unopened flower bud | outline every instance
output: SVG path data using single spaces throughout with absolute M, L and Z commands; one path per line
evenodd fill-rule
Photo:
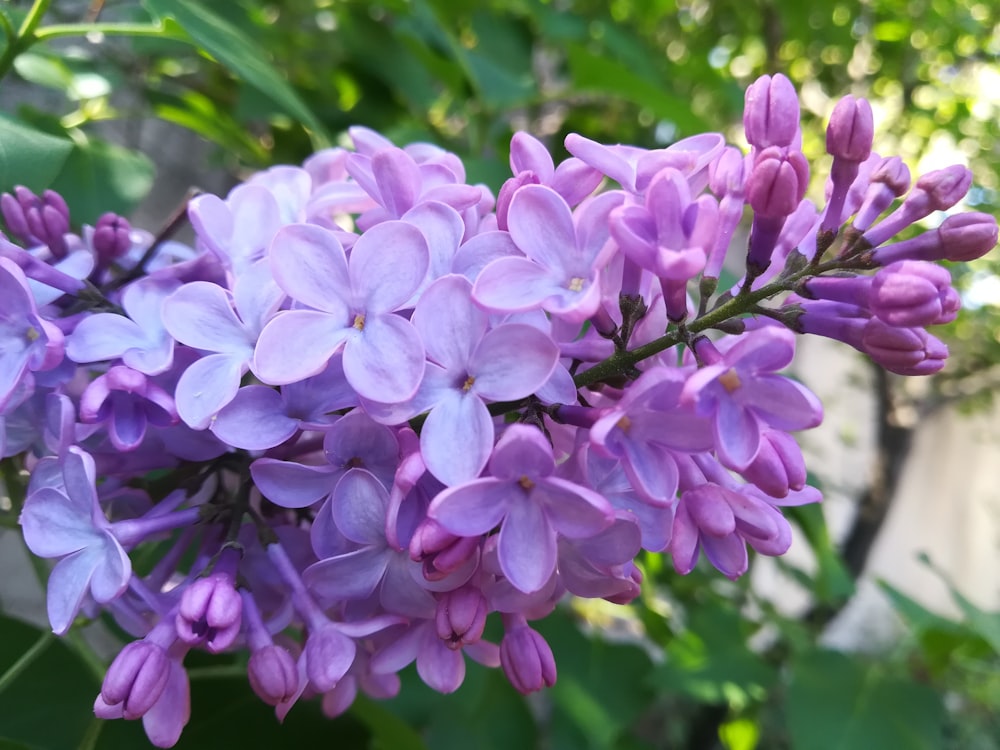
M 125 218 L 110 212 L 102 215 L 95 225 L 92 240 L 92 244 L 101 265 L 106 266 L 126 253 L 131 248 L 131 226 Z
M 857 230 L 866 231 L 874 222 L 892 203 L 895 198 L 903 195 L 909 189 L 911 180 L 909 170 L 900 157 L 885 157 L 872 169 L 867 190 L 861 205 L 856 213 L 853 226 Z
M 921 328 L 913 327 L 893 327 L 877 318 L 871 318 L 863 330 L 861 343 L 864 350 L 877 363 L 889 371 L 903 375 L 927 375 L 938 371 L 943 367 L 948 354 L 947 346 Z
M 798 151 L 785 152 L 781 149 L 774 147 L 762 151 L 756 158 L 746 185 L 747 200 L 756 214 L 768 217 L 784 217 L 793 213 L 803 198 L 808 184 L 809 176 L 809 167 L 803 154 Z
M 488 604 L 480 589 L 471 585 L 465 585 L 455 590 L 442 594 L 438 600 L 435 621 L 437 634 L 450 649 L 457 649 L 479 640 L 483 632 L 488 612 Z
M 883 220 L 864 233 L 863 240 L 871 247 L 877 247 L 907 227 L 936 210 L 947 210 L 956 204 L 967 192 L 971 184 L 972 175 L 968 169 L 960 165 L 953 165 L 944 169 L 932 171 L 920 177 L 913 189 L 907 196 L 899 207 Z
M 960 298 L 957 292 L 951 285 L 951 277 L 947 270 L 941 266 L 930 262 L 908 260 L 894 263 L 880 270 L 872 280 L 870 305 L 872 313 L 893 327 L 920 327 L 946 323 L 954 320 L 960 307 Z
M 479 546 L 480 541 L 479 537 L 458 537 L 446 531 L 437 522 L 427 519 L 418 526 L 411 539 L 409 550 L 412 560 L 423 563 L 423 574 L 426 579 L 432 581 L 441 580 L 467 562 Z
M 11 233 L 26 243 L 47 245 L 56 258 L 63 258 L 68 253 L 64 235 L 69 231 L 69 209 L 64 199 L 56 192 L 47 189 L 40 197 L 23 186 L 16 186 L 13 194 L 0 195 L 0 210 Z
M 773 146 L 786 147 L 792 144 L 799 129 L 799 104 L 795 88 L 788 78 L 781 74 L 773 76 L 765 75 L 757 79 L 746 91 L 743 121 L 747 140 L 751 145 L 761 149 Z
M 865 98 L 858 99 L 849 95 L 841 98 L 832 112 L 826 135 L 826 150 L 835 158 L 857 163 L 863 162 L 870 156 L 874 134 L 874 126 L 872 108 Z
M 127 719 L 141 718 L 159 699 L 166 685 L 169 675 L 169 658 L 163 648 L 147 640 L 141 640 L 130 643 L 124 647 L 109 667 L 102 685 L 100 697 L 109 706 L 121 706 L 123 717 Z
M 549 645 L 539 633 L 523 622 L 508 629 L 500 645 L 500 657 L 502 669 L 514 688 L 523 694 L 527 694 L 555 684 L 557 676 L 555 660 Z
M 271 644 L 255 651 L 250 657 L 248 665 L 248 676 L 251 687 L 256 695 L 268 705 L 275 706 L 291 699 L 297 693 L 299 678 L 296 663 L 288 650 L 275 644 Z
M 792 490 L 802 489 L 805 485 L 807 474 L 803 455 L 795 439 L 783 431 L 766 428 L 761 435 L 760 449 L 751 464 L 741 472 L 743 477 L 771 496 L 777 498 L 783 498 Z
M 918 260 L 931 261 L 944 260 L 967 262 L 983 256 L 997 244 L 998 234 L 997 220 L 990 215 L 980 212 L 967 212 L 948 216 L 937 229 L 900 242 L 876 248 L 871 255 L 871 261 L 876 265 L 884 266 L 900 260 Z
M 242 600 L 234 585 L 232 577 L 225 572 L 215 572 L 194 582 L 183 592 L 176 621 L 177 634 L 186 644 L 204 643 L 209 652 L 218 653 L 232 645 L 240 631 L 242 612 Z

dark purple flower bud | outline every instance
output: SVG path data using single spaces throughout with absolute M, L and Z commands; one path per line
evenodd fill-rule
M 804 197 L 809 178 L 809 167 L 803 154 L 798 151 L 785 151 L 775 146 L 761 152 L 756 158 L 746 185 L 747 199 L 755 213 L 767 217 L 784 217 L 793 213 Z
M 268 705 L 275 706 L 288 701 L 297 693 L 299 680 L 298 670 L 294 659 L 287 649 L 275 644 L 270 644 L 254 652 L 250 657 L 248 665 L 248 677 L 251 687 L 257 696 Z
M 880 270 L 872 280 L 870 307 L 874 315 L 892 326 L 903 327 L 921 327 L 946 323 L 955 319 L 961 303 L 958 293 L 951 285 L 951 277 L 947 270 L 941 266 L 930 262 L 908 260 L 894 263 Z
M 781 498 L 787 496 L 790 490 L 798 490 L 804 488 L 807 478 L 806 468 L 802 452 L 793 436 L 783 431 L 768 428 L 762 431 L 759 452 L 751 464 L 741 472 L 742 476 L 772 497 Z
M 479 588 L 471 585 L 465 585 L 455 590 L 442 594 L 438 600 L 435 618 L 436 632 L 450 649 L 459 649 L 470 643 L 478 642 L 482 636 L 488 612 L 488 605 L 485 597 Z
M 854 228 L 864 232 L 871 226 L 881 213 L 889 207 L 895 198 L 903 195 L 909 189 L 911 180 L 909 169 L 899 157 L 885 157 L 872 170 L 867 191 L 853 223 Z
M 64 199 L 56 192 L 47 189 L 40 197 L 21 185 L 14 188 L 14 194 L 4 194 L 0 199 L 0 210 L 11 233 L 28 244 L 43 244 L 48 246 L 56 258 L 63 258 L 68 253 L 64 235 L 69 231 L 69 209 Z
M 109 667 L 101 688 L 101 698 L 109 705 L 121 705 L 124 719 L 134 719 L 142 717 L 159 699 L 167 683 L 169 675 L 169 659 L 165 650 L 159 646 L 147 640 L 141 640 L 130 643 L 124 647 Z
M 500 647 L 500 656 L 502 669 L 513 687 L 524 695 L 555 684 L 557 676 L 555 660 L 550 647 L 540 634 L 522 621 L 507 630 Z
M 746 91 L 743 120 L 747 140 L 752 146 L 762 149 L 772 146 L 786 147 L 792 144 L 799 129 L 799 104 L 795 88 L 788 78 L 781 74 L 777 74 L 773 77 L 765 75 L 757 79 Z
M 125 218 L 110 212 L 102 215 L 98 220 L 95 226 L 92 241 L 92 245 L 98 256 L 99 264 L 106 266 L 126 253 L 131 248 L 131 226 Z
M 945 260 L 966 262 L 980 258 L 996 246 L 998 238 L 997 220 L 990 215 L 980 212 L 967 212 L 948 216 L 937 229 L 903 241 L 875 249 L 870 258 L 875 265 L 884 266 L 900 260 L 919 260 L 930 261 Z
M 836 158 L 858 163 L 865 161 L 870 156 L 874 134 L 873 112 L 869 103 L 865 98 L 858 99 L 849 95 L 841 98 L 832 112 L 826 135 L 826 150 Z
M 214 572 L 208 576 L 198 579 L 186 588 L 182 596 L 176 622 L 178 636 L 187 644 L 203 643 L 209 652 L 218 653 L 231 646 L 239 634 L 242 615 L 242 600 L 234 585 L 232 576 L 224 572 Z
M 938 371 L 943 367 L 948 354 L 947 346 L 921 328 L 913 327 L 893 327 L 877 318 L 872 318 L 866 325 L 862 333 L 862 349 L 877 363 L 889 371 L 903 375 L 927 375 Z

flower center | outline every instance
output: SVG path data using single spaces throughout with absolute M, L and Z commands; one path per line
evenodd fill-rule
M 29 342 L 33 342 L 39 339 L 41 335 L 39 331 L 33 326 L 29 326 L 25 333 L 25 337 Z
M 525 490 L 529 490 L 533 488 L 535 483 L 525 475 L 521 475 L 523 476 L 518 480 L 518 484 Z
M 360 313 L 355 315 L 352 327 L 360 331 L 364 330 L 365 319 L 365 315 L 362 313 Z
M 626 415 L 624 415 L 616 422 L 616 426 L 627 434 L 631 426 L 631 419 Z
M 582 290 L 585 282 L 585 279 L 581 277 L 574 277 L 569 280 L 568 289 L 574 292 L 578 292 Z
M 470 391 L 475 381 L 475 377 L 470 375 L 469 375 L 464 382 L 462 386 L 462 391 L 466 392 Z
M 734 369 L 730 368 L 728 371 L 719 376 L 719 381 L 728 392 L 731 393 L 741 387 L 741 381 L 738 375 Z

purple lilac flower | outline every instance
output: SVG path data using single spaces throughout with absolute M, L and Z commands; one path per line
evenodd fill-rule
M 527 426 L 510 425 L 501 437 L 491 457 L 489 468 L 491 476 L 444 490 L 432 502 L 427 514 L 448 531 L 460 536 L 479 536 L 500 525 L 499 557 L 503 572 L 515 587 L 527 593 L 539 590 L 555 570 L 557 534 L 576 539 L 592 536 L 612 523 L 613 512 L 607 501 L 592 490 L 554 476 L 555 464 L 551 448 L 540 431 Z
M 0 258 L 0 412 L 7 405 L 29 372 L 53 368 L 62 358 L 62 335 L 59 329 L 39 317 L 24 274 L 15 264 L 4 258 Z
M 425 367 L 423 344 L 410 322 L 393 312 L 406 302 L 421 282 L 428 264 L 427 244 L 421 232 L 411 225 L 394 221 L 377 225 L 359 238 L 348 261 L 336 236 L 319 227 L 302 224 L 287 226 L 276 236 L 270 257 L 275 280 L 291 298 L 313 309 L 295 309 L 279 313 L 262 329 L 252 362 L 255 374 L 266 383 L 280 385 L 298 381 L 323 371 L 332 355 L 343 349 L 343 365 L 347 380 L 362 397 L 388 404 L 407 400 L 415 394 Z
M 773 373 L 788 366 L 794 353 L 794 334 L 783 328 L 769 326 L 747 334 L 724 353 L 719 353 L 708 339 L 702 338 L 695 343 L 695 352 L 706 364 L 686 381 L 681 401 L 695 405 L 698 414 L 713 418 L 716 450 L 725 465 L 737 470 L 747 467 L 759 450 L 761 429 L 766 426 L 792 431 L 810 428 L 819 424 L 822 418 L 822 408 L 817 398 L 803 386 L 785 377 Z

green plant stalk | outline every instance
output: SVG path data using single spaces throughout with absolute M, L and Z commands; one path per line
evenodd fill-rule
M 179 33 L 171 33 L 166 26 L 160 23 L 153 24 L 109 23 L 94 23 L 90 24 L 54 24 L 43 27 L 33 34 L 32 43 L 55 38 L 74 36 L 85 36 L 92 33 L 97 33 L 108 35 L 143 37 L 158 37 L 179 40 L 187 40 L 187 36 Z
M 36 640 L 34 644 L 17 659 L 0 677 L 0 695 L 33 663 L 35 659 L 43 653 L 54 640 L 54 634 L 50 632 L 45 632 Z
M 835 260 L 816 265 L 811 264 L 802 270 L 780 278 L 754 291 L 739 294 L 684 326 L 683 331 L 675 331 L 634 349 L 616 353 L 573 377 L 577 388 L 585 387 L 626 373 L 639 362 L 666 350 L 685 340 L 686 336 L 711 328 L 739 315 L 753 311 L 759 303 L 779 293 L 792 290 L 802 279 L 828 271 L 858 266 L 850 261 Z
M 7 44 L 0 58 L 0 80 L 4 77 L 12 66 L 14 61 L 18 55 L 30 47 L 34 40 L 35 30 L 48 10 L 51 0 L 35 0 L 16 35 L 12 38 L 8 35 Z M 9 23 L 4 25 L 9 29 Z

